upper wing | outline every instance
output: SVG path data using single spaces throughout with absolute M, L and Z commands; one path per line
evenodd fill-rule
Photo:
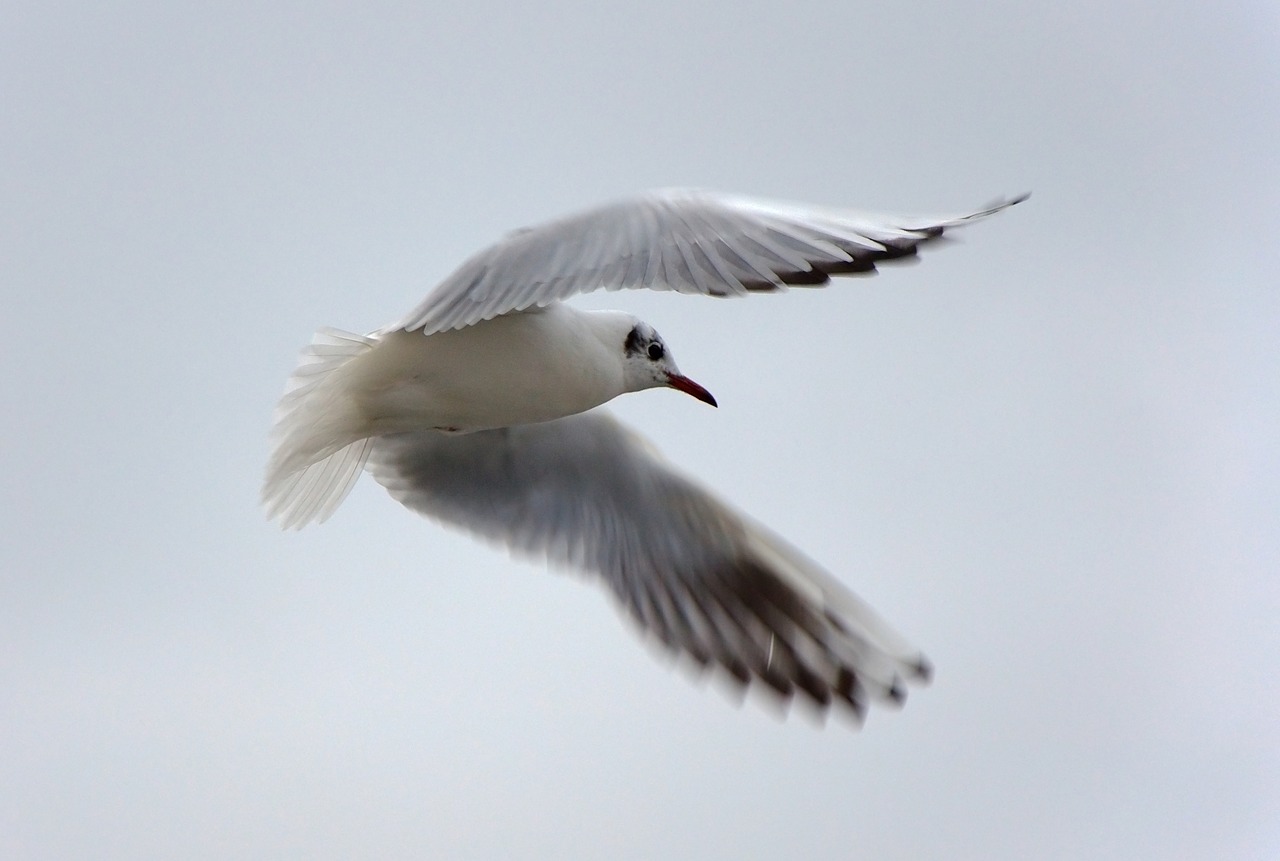
M 553 421 L 461 435 L 422 432 L 378 437 L 367 468 L 401 503 L 425 515 L 500 542 L 517 551 L 544 556 L 601 575 L 633 617 L 671 649 L 684 652 L 702 665 L 719 664 L 742 684 L 759 679 L 786 697 L 800 690 L 822 708 L 837 700 L 861 715 L 869 698 L 899 701 L 906 695 L 902 679 L 926 679 L 929 670 L 924 658 L 889 629 L 874 612 L 826 572 L 781 540 L 667 467 L 651 449 L 602 410 Z
M 432 332 L 460 328 L 509 312 L 542 306 L 594 289 L 654 289 L 722 296 L 783 289 L 787 285 L 821 285 L 833 275 L 873 272 L 877 261 L 913 256 L 920 244 L 939 238 L 945 230 L 992 214 L 1026 199 L 1025 194 L 967 214 L 936 219 L 886 217 L 687 190 L 657 191 L 517 232 L 472 257 L 434 289 L 420 305 L 392 327 Z
M 426 332 L 457 329 L 510 312 L 548 304 L 590 290 L 650 289 L 727 296 L 782 289 L 789 285 L 825 285 L 831 276 L 873 272 L 878 261 L 915 255 L 917 247 L 951 229 L 1028 199 L 1025 194 L 964 215 L 927 219 L 870 215 L 682 189 L 656 192 L 517 232 L 470 258 L 392 328 Z

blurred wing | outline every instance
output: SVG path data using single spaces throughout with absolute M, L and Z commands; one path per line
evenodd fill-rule
M 816 564 L 666 466 L 648 446 L 602 410 L 554 421 L 461 435 L 427 432 L 384 436 L 377 440 L 367 468 L 403 505 L 430 517 L 504 544 L 518 552 L 546 557 L 601 576 L 633 617 L 670 649 L 685 653 L 701 665 L 719 664 L 741 684 L 761 680 L 787 699 L 798 690 L 823 708 L 837 700 L 861 716 L 869 698 L 900 702 L 906 694 L 902 679 L 924 679 L 929 673 L 926 661 L 886 626 L 874 612 Z
M 946 230 L 987 216 L 1024 200 L 1027 194 L 967 214 L 934 219 L 878 216 L 687 190 L 663 190 L 519 231 L 469 259 L 392 328 L 433 332 L 460 328 L 506 313 L 544 306 L 579 293 L 597 290 L 652 289 L 722 297 L 780 290 L 789 285 L 815 286 L 827 283 L 831 276 L 874 272 L 876 262 L 914 256 L 919 245 L 940 238 Z

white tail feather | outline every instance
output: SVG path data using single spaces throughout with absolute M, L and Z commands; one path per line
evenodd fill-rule
M 377 343 L 375 338 L 325 328 L 317 332 L 311 344 L 302 351 L 301 358 L 277 407 L 272 434 L 274 445 L 261 496 L 269 517 L 279 522 L 282 528 L 299 528 L 311 522 L 326 520 L 349 492 L 364 465 L 372 446 L 366 421 L 349 393 L 345 374 L 339 372 L 353 360 L 369 352 Z

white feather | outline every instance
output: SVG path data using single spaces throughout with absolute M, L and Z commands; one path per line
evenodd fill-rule
M 299 528 L 313 521 L 323 522 L 346 496 L 365 464 L 372 444 L 366 420 L 352 394 L 347 372 L 353 361 L 370 352 L 379 342 L 374 338 L 326 328 L 317 332 L 311 344 L 304 349 L 276 410 L 272 436 L 274 445 L 261 495 L 269 516 L 286 528 Z

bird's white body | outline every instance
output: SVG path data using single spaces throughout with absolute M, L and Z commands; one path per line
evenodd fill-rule
M 277 447 L 268 469 L 265 497 L 287 526 L 300 526 L 312 519 L 323 519 L 343 498 L 363 465 L 372 439 L 383 435 L 426 430 L 462 433 L 549 421 L 593 409 L 623 393 L 661 384 L 658 376 L 635 373 L 622 358 L 628 334 L 643 324 L 630 315 L 613 311 L 584 311 L 559 303 L 527 313 L 504 315 L 466 327 L 429 334 L 392 329 L 363 336 L 324 329 L 305 353 L 279 409 L 275 431 Z M 668 358 L 663 367 L 678 370 Z
M 622 365 L 614 361 L 635 321 L 632 316 L 610 311 L 586 312 L 558 303 L 534 313 L 500 316 L 468 327 L 425 336 L 420 332 L 394 331 L 380 334 L 373 349 L 352 363 L 350 387 L 370 435 L 429 429 L 465 432 L 547 421 L 594 408 L 627 391 Z

